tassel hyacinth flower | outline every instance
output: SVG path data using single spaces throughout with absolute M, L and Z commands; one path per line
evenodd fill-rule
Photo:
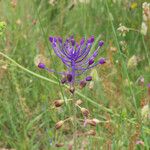
M 81 43 L 78 43 L 75 41 L 73 36 L 69 37 L 63 44 L 63 42 L 62 38 L 58 37 L 54 37 L 50 36 L 49 39 L 50 42 L 55 53 L 61 60 L 67 68 L 67 71 L 65 72 L 57 72 L 54 70 L 53 70 L 46 68 L 45 64 L 41 63 L 39 63 L 38 67 L 42 69 L 44 69 L 50 72 L 55 72 L 63 76 L 62 80 L 61 81 L 62 84 L 67 83 L 69 83 L 71 88 L 69 89 L 74 89 L 75 83 L 77 82 L 79 82 L 75 79 L 84 73 L 85 72 L 95 67 L 95 66 L 104 64 L 106 62 L 104 57 L 98 60 L 100 61 L 95 62 L 95 58 L 96 58 L 99 52 L 99 50 L 104 44 L 104 42 L 103 41 L 99 41 L 99 43 L 97 49 L 89 56 L 91 48 L 94 42 L 94 36 L 91 36 L 86 42 L 85 38 L 82 38 L 80 42 Z M 92 76 L 87 76 L 84 80 L 80 81 L 80 86 L 81 88 L 85 86 L 87 82 L 92 80 Z M 75 91 L 73 90 L 72 90 L 73 92 Z

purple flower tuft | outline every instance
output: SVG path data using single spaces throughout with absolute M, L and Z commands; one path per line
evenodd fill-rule
M 41 63 L 39 63 L 38 66 L 39 68 L 44 69 L 45 69 L 45 64 Z
M 79 81 L 75 79 L 87 71 L 95 67 L 100 64 L 104 64 L 106 62 L 104 58 L 102 58 L 98 61 L 96 61 L 96 57 L 97 57 L 99 53 L 99 49 L 103 46 L 104 42 L 102 41 L 100 41 L 98 45 L 96 50 L 89 56 L 91 52 L 90 53 L 93 44 L 94 42 L 94 36 L 91 36 L 89 39 L 85 40 L 85 38 L 82 38 L 79 43 L 76 42 L 73 36 L 70 37 L 66 39 L 66 40 L 64 43 L 61 37 L 54 37 L 50 36 L 49 39 L 50 42 L 55 53 L 61 60 L 67 68 L 67 71 L 65 72 L 57 72 L 57 71 L 46 68 L 44 64 L 43 63 L 39 63 L 38 67 L 46 70 L 50 72 L 55 72 L 64 76 L 66 76 L 60 81 L 64 84 L 65 83 L 69 83 L 73 90 L 76 82 L 80 82 L 80 86 L 81 88 L 85 87 L 87 83 L 86 81 L 91 81 L 93 77 L 89 76 L 84 79 L 86 80 Z

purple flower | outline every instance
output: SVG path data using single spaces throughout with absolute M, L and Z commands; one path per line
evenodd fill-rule
M 82 38 L 80 42 L 78 43 L 75 41 L 73 36 L 70 37 L 66 39 L 66 40 L 63 44 L 63 41 L 61 37 L 54 37 L 50 36 L 49 39 L 50 42 L 55 53 L 61 60 L 67 68 L 67 72 L 57 72 L 57 73 L 61 74 L 65 77 L 62 79 L 62 83 L 70 83 L 74 88 L 74 83 L 77 81 L 76 78 L 77 77 L 81 75 L 85 72 L 100 64 L 102 65 L 103 64 L 106 62 L 104 58 L 102 58 L 98 61 L 96 63 L 95 58 L 98 56 L 99 50 L 104 44 L 104 42 L 102 41 L 100 41 L 97 48 L 91 56 L 89 57 L 90 52 L 92 45 L 94 42 L 94 36 L 91 36 L 86 42 L 85 38 Z M 47 68 L 46 68 L 44 64 L 41 63 L 38 65 L 40 69 L 41 68 L 46 70 L 50 72 L 56 72 Z M 91 81 L 93 77 L 89 76 L 84 80 L 89 81 Z M 83 82 L 83 81 L 79 83 L 83 86 L 82 84 L 84 83 L 84 86 L 86 82 Z

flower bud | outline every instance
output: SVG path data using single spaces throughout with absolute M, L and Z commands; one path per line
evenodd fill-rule
M 38 66 L 39 68 L 44 69 L 45 68 L 45 64 L 41 63 L 39 63 Z
M 101 58 L 99 61 L 99 65 L 100 63 L 101 65 L 105 63 L 106 63 L 106 62 L 105 58 Z
M 104 45 L 104 41 L 100 41 L 99 44 L 100 48 L 101 47 Z
M 55 107 L 59 107 L 63 105 L 64 101 L 65 100 L 55 100 L 54 103 Z
M 52 44 L 53 41 L 53 37 L 50 36 L 49 39 L 49 40 Z
M 81 108 L 81 110 L 82 114 L 86 117 L 88 117 L 89 113 L 90 114 L 88 109 L 84 108 Z
M 56 129 L 60 129 L 64 123 L 64 121 L 60 120 L 60 121 L 56 123 L 55 127 Z
M 71 82 L 72 80 L 72 75 L 71 74 L 67 74 L 67 78 L 68 82 Z
M 94 36 L 91 36 L 90 42 L 93 43 L 94 41 Z
M 88 63 L 90 65 L 92 65 L 94 63 L 94 59 L 90 59 Z
M 92 76 L 87 76 L 86 79 L 86 81 L 91 81 L 92 80 Z

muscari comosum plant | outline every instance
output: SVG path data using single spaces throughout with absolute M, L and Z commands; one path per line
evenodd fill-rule
M 92 80 L 92 76 L 88 76 L 84 79 L 79 81 L 77 78 L 90 69 L 94 68 L 95 66 L 104 64 L 106 62 L 105 58 L 100 58 L 99 61 L 95 62 L 95 58 L 97 57 L 99 53 L 99 49 L 104 45 L 104 42 L 103 41 L 99 41 L 99 43 L 97 49 L 89 56 L 91 48 L 94 42 L 94 36 L 91 36 L 86 42 L 85 38 L 82 38 L 80 42 L 81 43 L 76 42 L 73 36 L 70 37 L 66 39 L 66 40 L 63 44 L 63 41 L 61 37 L 54 37 L 50 36 L 49 39 L 50 42 L 55 53 L 61 60 L 67 68 L 67 71 L 63 72 L 58 72 L 54 70 L 50 69 L 48 69 L 41 61 L 38 65 L 39 68 L 44 69 L 50 72 L 55 72 L 63 76 L 62 77 L 61 83 L 63 84 L 67 83 L 70 84 L 70 90 L 73 94 L 75 90 L 75 83 L 79 83 L 81 88 L 85 87 L 85 86 L 87 82 Z

